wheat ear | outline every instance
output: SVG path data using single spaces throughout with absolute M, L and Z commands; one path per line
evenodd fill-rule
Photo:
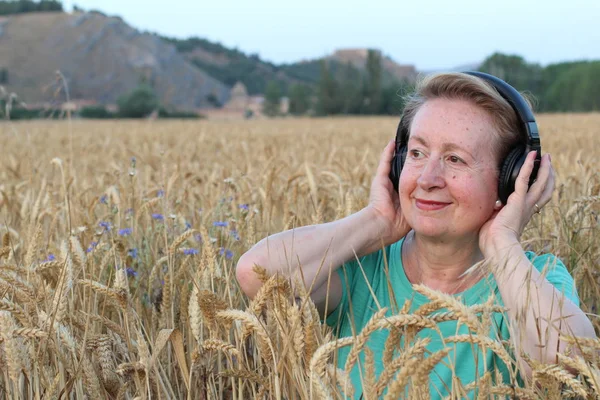
M 388 310 L 387 308 L 383 308 L 376 312 L 365 325 L 360 332 L 356 338 L 355 342 L 348 356 L 345 364 L 344 369 L 346 373 L 350 373 L 350 372 L 357 360 L 359 355 L 369 338 L 372 333 L 380 328 L 380 322 L 384 317 Z

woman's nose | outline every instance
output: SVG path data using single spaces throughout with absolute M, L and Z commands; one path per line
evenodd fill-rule
M 445 180 L 443 174 L 443 168 L 441 160 L 430 158 L 424 166 L 417 180 L 417 184 L 424 190 L 430 190 L 436 188 L 440 188 L 445 186 Z

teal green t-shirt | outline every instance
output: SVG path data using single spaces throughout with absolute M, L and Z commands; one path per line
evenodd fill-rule
M 412 313 L 422 305 L 429 302 L 428 298 L 412 289 L 412 285 L 405 275 L 401 255 L 402 239 L 378 251 L 346 263 L 337 270 L 342 283 L 342 299 L 336 309 L 328 315 L 326 322 L 340 338 L 358 334 L 373 315 L 382 307 L 388 307 L 387 317 L 393 315 L 392 309 L 397 311 L 408 300 L 412 300 L 410 312 Z M 483 376 L 484 372 L 497 370 L 502 376 L 505 383 L 510 383 L 510 373 L 504 363 L 490 350 L 486 350 L 470 343 L 447 343 L 443 346 L 440 335 L 445 338 L 470 333 L 467 327 L 454 321 L 438 323 L 439 331 L 425 328 L 418 333 L 417 338 L 428 337 L 431 341 L 427 347 L 428 351 L 432 353 L 448 346 L 452 349 L 446 358 L 435 367 L 429 376 L 431 398 L 438 399 L 449 395 L 449 391 L 453 381 L 452 370 L 443 364 L 453 364 L 455 376 L 465 386 Z M 547 254 L 537 256 L 532 252 L 525 253 L 538 271 L 545 271 L 545 278 L 574 303 L 580 305 L 573 279 L 562 262 L 555 255 Z M 485 303 L 493 294 L 498 305 L 504 305 L 494 277 L 490 274 L 462 293 L 452 295 L 467 306 Z M 366 344 L 373 353 L 375 362 L 375 376 L 379 377 L 383 369 L 383 351 L 389 332 L 384 329 L 373 333 Z M 489 336 L 495 339 L 508 340 L 510 336 L 506 316 L 502 313 L 493 313 Z M 350 378 L 355 390 L 355 397 L 360 398 L 362 391 L 361 384 L 364 373 L 364 352 L 360 353 L 359 360 L 350 373 Z M 338 350 L 338 367 L 343 368 L 351 347 L 343 347 Z M 391 303 L 395 298 L 394 308 Z M 469 395 L 474 396 L 473 390 Z

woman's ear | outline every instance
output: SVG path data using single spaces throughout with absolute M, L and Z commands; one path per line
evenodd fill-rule
M 501 200 L 498 199 L 495 203 L 494 208 L 496 210 L 500 210 L 498 209 L 502 208 L 502 204 Z

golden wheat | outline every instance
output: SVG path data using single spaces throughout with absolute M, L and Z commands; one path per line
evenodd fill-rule
M 447 349 L 430 355 L 426 350 L 427 340 L 416 335 L 425 328 L 437 329 L 438 324 L 453 320 L 467 326 L 472 334 L 447 338 L 445 343 L 468 342 L 492 351 L 513 369 L 518 369 L 511 345 L 485 336 L 492 314 L 506 312 L 493 301 L 467 308 L 456 299 L 420 286 L 416 289 L 432 300 L 411 313 L 408 301 L 400 310 L 380 310 L 355 337 L 338 339 L 322 322 L 303 282 L 270 276 L 263 267 L 255 266 L 256 275 L 265 285 L 251 301 L 242 294 L 234 276 L 237 258 L 263 237 L 287 229 L 341 218 L 365 207 L 382 145 L 394 135 L 397 119 L 372 117 L 230 122 L 194 121 L 94 122 L 72 121 L 71 126 L 57 121 L 0 124 L 0 143 L 4 151 L 0 179 L 0 397 L 8 399 L 51 398 L 178 398 L 201 399 L 267 398 L 272 399 L 351 398 L 362 392 L 368 398 L 428 398 L 428 380 L 437 363 L 448 363 Z M 540 115 L 543 150 L 552 153 L 558 184 L 553 201 L 530 222 L 522 238 L 528 250 L 557 254 L 575 277 L 582 308 L 599 330 L 600 284 L 600 200 L 600 114 Z M 481 398 L 506 396 L 524 398 L 598 397 L 600 366 L 598 340 L 564 337 L 569 351 L 558 355 L 558 365 L 530 364 L 534 377 L 523 386 L 503 384 L 492 372 L 465 386 L 459 381 L 448 382 L 453 398 L 465 397 L 471 391 Z M 389 330 L 382 361 L 373 358 L 368 342 L 375 331 Z M 362 360 L 363 385 L 353 387 L 348 369 Z M 349 347 L 345 365 L 336 365 L 338 348 Z M 86 155 L 70 159 L 63 144 L 71 143 L 74 154 Z M 379 361 L 386 367 L 378 377 L 373 366 Z

